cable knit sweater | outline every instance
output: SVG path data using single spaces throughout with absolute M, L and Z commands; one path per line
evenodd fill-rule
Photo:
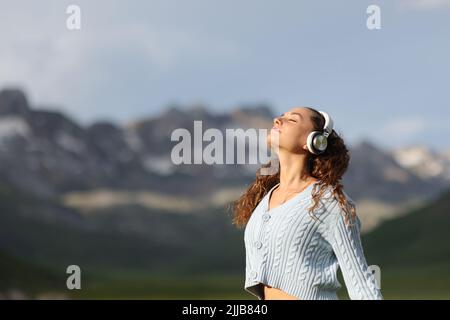
M 262 283 L 279 289 L 302 300 L 309 299 L 338 299 L 336 292 L 341 286 L 337 278 L 337 271 L 340 266 L 350 299 L 383 299 L 380 291 L 377 287 L 375 278 L 368 268 L 360 238 L 360 231 L 361 223 L 358 217 L 349 227 L 345 224 L 341 209 L 337 201 L 333 196 L 329 187 L 320 201 L 319 208 L 315 210 L 314 214 L 319 220 L 313 218 L 307 209 L 312 205 L 312 191 L 315 184 L 311 184 L 303 191 L 284 203 L 269 210 L 269 197 L 278 184 L 269 190 L 254 210 L 246 226 L 244 234 L 244 240 L 246 252 L 246 269 L 245 290 L 254 295 L 260 300 L 264 299 Z M 353 203 L 350 197 L 344 192 L 348 200 Z

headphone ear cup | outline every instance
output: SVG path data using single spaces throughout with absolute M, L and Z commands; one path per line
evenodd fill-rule
M 310 152 L 314 154 L 318 154 L 318 149 L 317 151 L 314 145 L 314 142 L 316 138 L 316 136 L 320 134 L 320 132 L 318 131 L 312 131 L 308 136 L 306 141 L 307 147 Z
M 315 136 L 313 140 L 313 145 L 315 149 L 316 150 L 317 150 L 319 154 L 324 152 L 326 150 L 327 146 L 327 137 L 326 137 L 322 134 L 318 134 L 320 135 Z

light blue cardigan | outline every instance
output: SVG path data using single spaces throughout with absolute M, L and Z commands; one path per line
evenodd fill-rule
M 314 213 L 319 220 L 313 219 L 307 210 L 312 204 L 312 191 L 315 184 L 311 184 L 303 191 L 287 201 L 269 211 L 268 201 L 271 193 L 278 184 L 269 190 L 254 210 L 245 228 L 244 239 L 246 254 L 246 269 L 245 290 L 254 295 L 261 301 L 263 297 L 262 283 L 281 290 L 302 300 L 309 299 L 338 299 L 336 292 L 341 286 L 337 278 L 337 269 L 341 268 L 347 290 L 351 299 L 383 299 L 380 291 L 377 286 L 375 278 L 368 268 L 360 238 L 360 231 L 361 223 L 358 217 L 351 226 L 345 225 L 342 210 L 337 201 L 332 195 L 329 186 L 322 198 L 319 207 Z M 353 202 L 344 191 L 345 197 Z

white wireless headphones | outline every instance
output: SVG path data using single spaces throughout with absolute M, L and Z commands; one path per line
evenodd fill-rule
M 314 154 L 321 154 L 326 150 L 327 146 L 327 139 L 333 130 L 333 121 L 329 115 L 325 112 L 319 111 L 325 119 L 325 124 L 322 132 L 318 131 L 314 131 L 309 134 L 307 138 L 307 146 L 309 151 Z

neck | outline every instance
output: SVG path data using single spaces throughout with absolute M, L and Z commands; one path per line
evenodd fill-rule
M 279 188 L 284 190 L 293 189 L 298 189 L 303 187 L 316 179 L 309 175 L 307 171 L 306 160 L 307 162 L 307 154 L 303 153 L 300 154 L 286 153 L 279 152 L 278 156 L 280 164 L 280 183 Z

